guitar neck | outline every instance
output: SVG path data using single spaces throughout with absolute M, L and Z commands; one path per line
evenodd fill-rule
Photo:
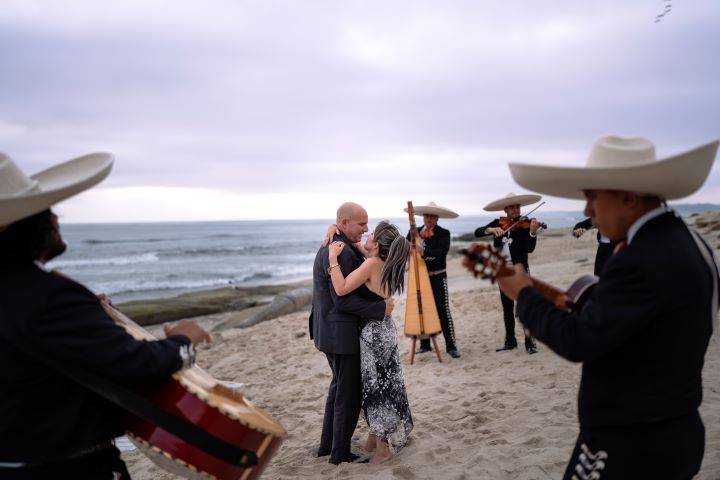
M 545 298 L 557 306 L 566 309 L 569 298 L 566 293 L 549 284 L 532 277 L 530 277 L 533 283 L 534 288 Z

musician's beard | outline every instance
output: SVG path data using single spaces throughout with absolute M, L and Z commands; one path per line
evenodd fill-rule
M 44 253 L 42 257 L 42 262 L 46 263 L 66 252 L 67 246 L 60 236 L 58 232 L 53 232 L 52 239 L 50 244 Z

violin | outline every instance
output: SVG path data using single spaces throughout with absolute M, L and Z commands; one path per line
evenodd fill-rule
M 522 216 L 514 219 L 510 217 L 504 216 L 499 218 L 500 228 L 505 231 L 512 231 L 518 229 L 529 229 L 532 219 Z M 542 222 L 539 222 L 539 228 L 544 229 L 548 228 L 546 224 Z

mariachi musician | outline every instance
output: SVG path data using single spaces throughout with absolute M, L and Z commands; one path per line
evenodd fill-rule
M 598 230 L 597 235 L 598 246 L 595 259 L 594 270 L 594 275 L 599 276 L 606 262 L 612 254 L 617 244 L 604 235 Z M 588 230 L 594 228 L 591 217 L 586 219 L 576 224 L 573 228 L 573 235 L 575 238 L 579 238 Z
M 604 235 L 620 244 L 605 266 L 596 289 L 580 312 L 569 312 L 548 302 L 524 271 L 516 266 L 516 274 L 497 279 L 505 294 L 517 300 L 519 320 L 556 353 L 569 361 L 583 363 L 578 399 L 579 434 L 563 479 L 652 479 L 677 480 L 694 478 L 701 466 L 705 447 L 705 429 L 698 411 L 703 395 L 702 375 L 704 358 L 713 329 L 717 332 L 719 276 L 712 249 L 665 202 L 686 197 L 698 190 L 709 176 L 718 148 L 718 140 L 663 159 L 657 159 L 653 143 L 644 138 L 607 136 L 595 141 L 585 167 L 568 167 L 522 164 L 509 164 L 514 179 L 525 188 L 557 197 L 586 200 L 585 212 Z
M 114 404 L 68 377 L 68 371 L 84 370 L 122 385 L 163 381 L 177 371 L 193 364 L 195 355 L 194 344 L 209 339 L 209 335 L 192 322 L 186 321 L 165 330 L 167 339 L 154 341 L 137 341 L 110 318 L 95 295 L 83 286 L 59 274 L 44 270 L 43 264 L 63 253 L 67 247 L 61 237 L 57 217 L 49 207 L 97 184 L 109 174 L 113 160 L 109 154 L 93 154 L 78 158 L 28 177 L 5 155 L 0 153 L 0 319 L 0 434 L 0 479 L 76 478 L 130 478 L 126 467 L 112 441 L 125 432 L 126 413 Z
M 418 216 L 422 215 L 424 223 L 418 230 L 424 246 L 422 256 L 425 261 L 436 306 L 444 338 L 447 353 L 454 358 L 460 358 L 460 353 L 456 344 L 454 326 L 449 303 L 447 281 L 446 258 L 449 251 L 451 240 L 450 231 L 438 225 L 439 218 L 445 218 L 450 219 L 459 217 L 457 213 L 447 208 L 439 206 L 434 202 L 429 202 L 428 205 L 414 206 L 414 213 Z M 420 341 L 419 353 L 431 351 L 430 339 L 425 338 Z M 407 237 L 410 239 L 410 232 Z
M 520 195 L 511 192 L 504 197 L 491 202 L 483 208 L 487 211 L 504 211 L 506 215 L 492 221 L 486 225 L 475 230 L 475 236 L 480 237 L 490 235 L 494 236 L 494 246 L 503 253 L 503 256 L 514 264 L 522 264 L 527 272 L 529 269 L 528 254 L 534 251 L 537 241 L 537 232 L 543 224 L 534 219 L 521 218 L 521 207 L 540 202 L 541 196 L 532 194 Z M 514 302 L 501 291 L 500 293 L 505 330 L 505 338 L 504 345 L 495 351 L 499 352 L 517 348 L 517 341 L 515 337 L 515 321 Z M 534 340 L 529 332 L 525 331 L 525 347 L 528 354 L 534 354 L 538 351 Z

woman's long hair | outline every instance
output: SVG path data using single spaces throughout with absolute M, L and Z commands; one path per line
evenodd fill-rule
M 376 227 L 374 231 L 374 241 L 378 244 L 379 250 L 379 257 L 384 263 L 381 273 L 381 290 L 391 295 L 397 293 L 401 293 L 404 289 L 404 282 L 405 270 L 411 246 L 410 242 L 401 234 L 396 226 L 386 221 L 381 221 Z

